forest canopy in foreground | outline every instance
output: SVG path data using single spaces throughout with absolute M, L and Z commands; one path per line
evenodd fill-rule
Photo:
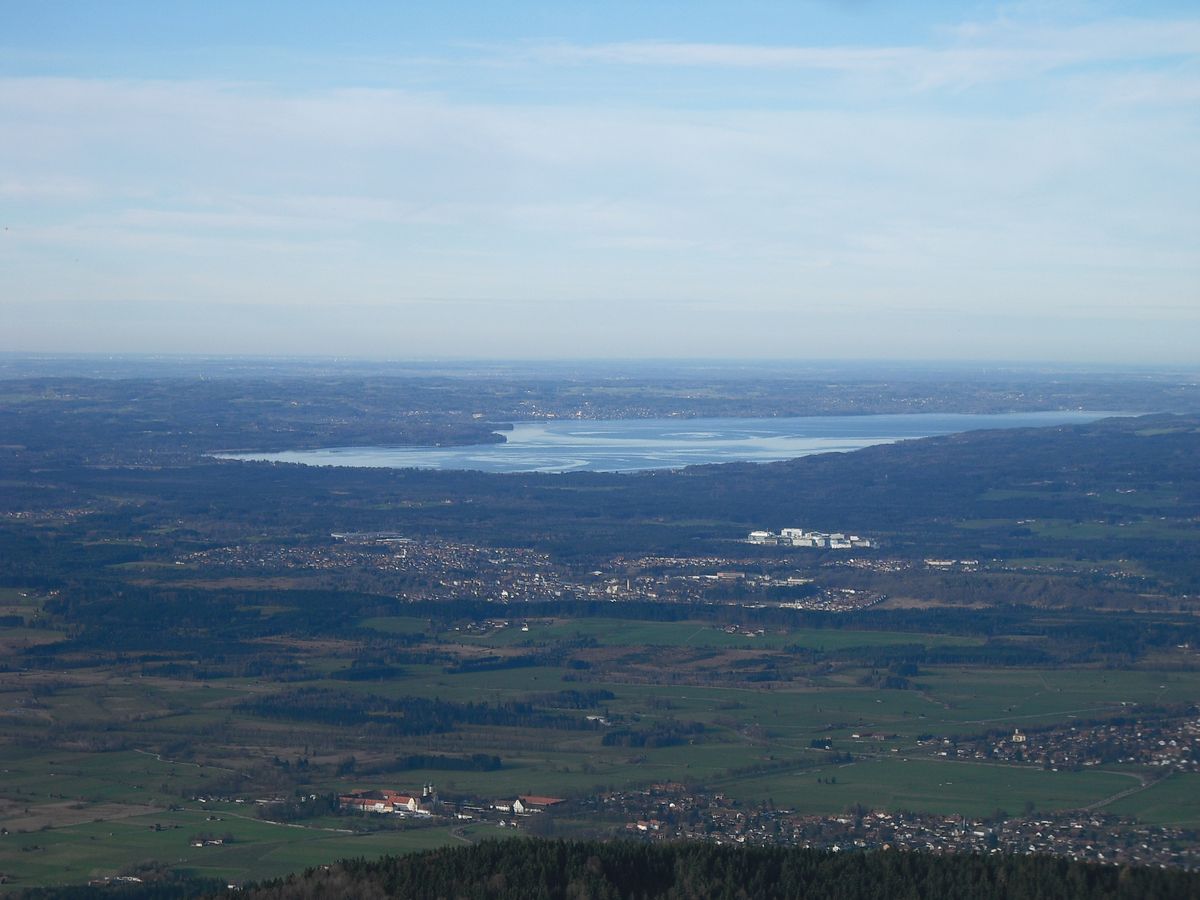
M 765 898 L 803 897 L 807 900 L 871 898 L 948 898 L 1005 898 L 1011 900 L 1026 898 L 1143 898 L 1200 897 L 1200 873 L 1129 867 L 1105 867 L 1037 856 L 944 856 L 898 852 L 844 853 L 799 849 L 736 848 L 696 845 L 509 840 L 374 861 L 347 861 L 243 892 L 236 896 L 265 900 L 338 897 L 469 898 Z

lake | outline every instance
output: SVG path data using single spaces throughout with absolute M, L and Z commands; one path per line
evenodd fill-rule
M 448 447 L 346 447 L 267 453 L 220 454 L 220 458 L 297 463 L 322 466 L 412 468 L 448 470 L 474 470 L 494 473 L 591 471 L 630 472 L 729 462 L 768 462 L 827 452 L 845 452 L 894 441 L 984 429 L 1079 424 L 1116 414 L 1108 412 L 1058 411 L 1050 412 L 995 414 L 913 414 L 742 419 L 736 418 L 584 420 L 556 420 L 516 424 L 506 435 L 507 443 Z

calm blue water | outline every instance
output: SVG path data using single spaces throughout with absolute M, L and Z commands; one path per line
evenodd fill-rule
M 932 414 L 746 419 L 735 418 L 606 420 L 566 420 L 517 424 L 507 435 L 507 443 L 456 447 L 354 447 L 253 454 L 222 454 L 222 458 L 287 462 L 331 466 L 474 470 L 497 473 L 590 471 L 627 472 L 739 461 L 769 462 L 818 453 L 851 451 L 875 444 L 972 430 L 1086 423 L 1114 413 L 1065 411 L 990 415 Z

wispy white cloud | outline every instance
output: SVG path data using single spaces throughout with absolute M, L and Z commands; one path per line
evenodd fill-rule
M 1186 190 L 1172 200 L 1153 195 L 1182 166 L 1197 135 L 1184 124 L 1117 120 L 1083 111 L 1000 117 L 836 111 L 691 112 L 478 105 L 389 91 L 333 91 L 296 94 L 225 85 L 25 80 L 0 83 L 0 115 L 15 123 L 22 159 L 0 158 L 31 185 L 65 177 L 106 184 L 104 202 L 83 203 L 60 223 L 81 241 L 176 241 L 235 243 L 251 231 L 284 247 L 342 240 L 377 252 L 393 241 L 395 261 L 480 247 L 507 252 L 554 279 L 543 288 L 525 278 L 527 291 L 571 291 L 569 271 L 559 273 L 548 257 L 587 258 L 607 248 L 656 289 L 691 281 L 672 271 L 657 277 L 637 251 L 698 247 L 699 293 L 717 293 L 744 281 L 739 260 L 771 258 L 774 266 L 753 279 L 758 291 L 778 292 L 788 273 L 828 259 L 830 268 L 957 264 L 984 266 L 997 260 L 1049 266 L 1055 256 L 1081 266 L 1126 258 L 1121 246 L 1155 247 L 1157 235 L 1130 243 L 1119 223 L 1153 207 L 1162 229 L 1182 234 L 1196 223 Z M 497 274 L 493 268 L 425 275 L 432 293 L 471 293 Z M 32 239 L 64 240 L 69 231 L 21 231 Z M 1147 126 L 1170 140 L 1145 141 Z M 373 258 L 368 266 L 387 269 L 387 258 Z M 14 103 L 26 111 L 24 121 L 9 112 Z
M 859 71 L 881 72 L 891 70 L 910 61 L 916 52 L 912 48 L 822 47 L 784 46 L 656 41 L 634 41 L 594 45 L 560 44 L 529 48 L 523 52 L 526 57 L 543 63 L 558 64 L 598 63 L 616 65 L 682 67 L 718 67 L 762 69 L 811 69 L 850 72 Z
M 973 22 L 947 29 L 940 45 L 834 46 L 703 43 L 647 40 L 588 45 L 564 43 L 524 48 L 516 54 L 541 64 L 811 71 L 874 79 L 900 79 L 898 86 L 925 88 L 958 87 L 1015 79 L 1027 80 L 1072 67 L 1122 65 L 1200 56 L 1200 19 L 1170 21 L 1126 19 L 1057 27 L 1024 25 L 1001 19 L 993 22 Z
M 508 47 L 508 63 L 550 82 L 570 69 L 625 81 L 619 98 L 380 88 L 314 88 L 228 81 L 21 77 L 0 78 L 0 191 L 7 230 L 0 241 L 0 310 L 136 303 L 193 309 L 282 311 L 328 325 L 345 304 L 393 316 L 428 346 L 455 346 L 454 329 L 471 333 L 468 352 L 484 353 L 495 335 L 520 343 L 548 322 L 560 337 L 576 327 L 619 341 L 613 308 L 633 309 L 662 334 L 707 335 L 710 347 L 737 331 L 778 349 L 795 333 L 853 337 L 862 323 L 914 323 L 916 348 L 950 332 L 937 316 L 1026 322 L 1049 314 L 1088 329 L 1091 321 L 1128 324 L 1136 299 L 1180 346 L 1198 313 L 1200 202 L 1196 23 L 1127 21 L 1054 28 L 998 20 L 950 30 L 925 46 L 774 47 L 662 41 Z M 639 91 L 650 67 L 669 69 L 700 91 L 739 73 L 814 73 L 821 86 L 769 105 L 750 87 L 712 104 L 673 104 L 669 94 Z M 1001 86 L 987 102 L 959 102 L 971 86 Z M 462 63 L 484 67 L 498 54 L 494 47 Z M 917 103 L 892 103 L 897 92 L 924 94 Z
M 76 201 L 96 195 L 97 187 L 82 180 L 68 175 L 50 175 L 44 176 L 17 178 L 8 178 L 0 177 L 0 198 L 12 201 L 42 201 L 49 202 Z

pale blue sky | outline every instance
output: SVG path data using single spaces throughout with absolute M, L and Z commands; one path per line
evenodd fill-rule
M 1194 3 L 930 3 L 860 2 L 420 3 L 69 2 L 6 0 L 0 17 L 0 350 L 364 355 L 374 357 L 848 357 L 1200 363 L 1200 12 Z

